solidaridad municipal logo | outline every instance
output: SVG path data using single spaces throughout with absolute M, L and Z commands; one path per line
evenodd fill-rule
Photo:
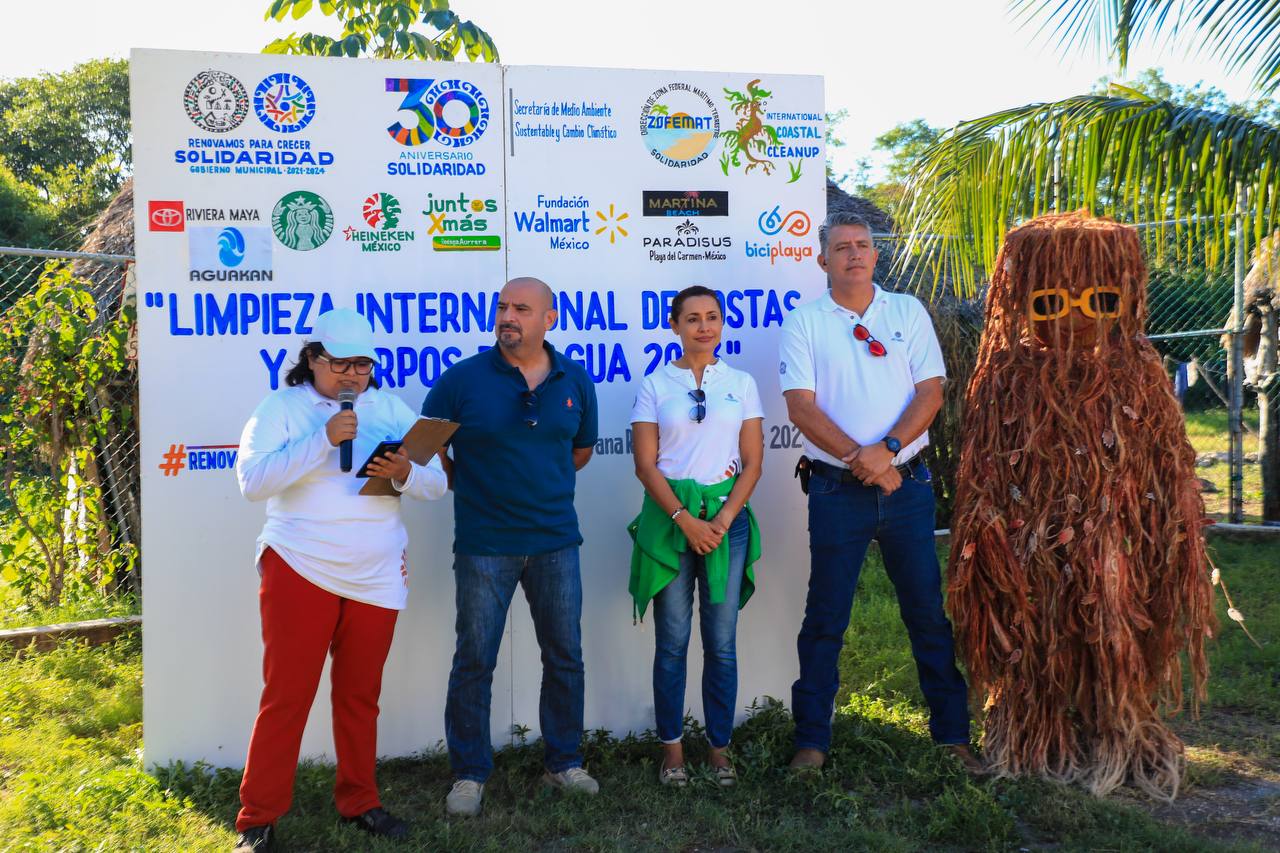
M 703 90 L 685 82 L 672 82 L 656 90 L 645 102 L 641 112 L 641 137 L 653 157 L 667 166 L 680 168 L 696 165 L 708 157 L 720 134 L 720 117 L 711 97 Z
M 477 85 L 458 79 L 385 78 L 385 91 L 405 93 L 398 109 L 415 114 L 416 122 L 408 126 L 399 121 L 387 127 L 387 132 L 396 142 L 407 147 L 415 147 L 432 140 L 447 147 L 465 147 L 477 140 L 487 128 L 490 120 L 489 102 Z
M 401 207 L 399 201 L 392 195 L 388 193 L 376 192 L 366 198 L 362 206 L 362 217 L 371 228 L 382 230 L 394 228 L 398 225 L 401 213 Z
M 192 122 L 205 131 L 216 133 L 223 133 L 237 129 L 248 115 L 249 97 L 244 86 L 237 78 L 225 72 L 210 69 L 201 72 L 191 79 L 185 90 L 183 101 L 185 110 Z
M 232 227 L 227 227 L 220 232 L 217 241 L 219 261 L 225 266 L 231 268 L 239 266 L 245 258 L 246 250 L 245 238 L 239 229 Z
M 254 110 L 262 123 L 270 130 L 281 133 L 294 133 L 302 130 L 311 122 L 316 110 L 316 99 L 314 91 L 300 76 L 286 72 L 280 72 L 264 78 L 256 88 L 253 99 Z
M 277 239 L 288 248 L 300 251 L 310 251 L 325 243 L 333 231 L 334 215 L 331 207 L 324 198 L 313 192 L 300 190 L 285 195 L 276 204 L 272 213 L 272 228 Z

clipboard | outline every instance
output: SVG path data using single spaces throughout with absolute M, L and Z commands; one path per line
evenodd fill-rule
M 458 423 L 443 419 L 421 417 L 410 429 L 403 438 L 403 446 L 412 462 L 424 466 L 443 446 L 458 428 Z M 399 497 L 400 493 L 395 489 L 390 480 L 382 477 L 371 477 L 358 492 L 362 495 Z

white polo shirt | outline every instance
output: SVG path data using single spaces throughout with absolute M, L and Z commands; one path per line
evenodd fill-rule
M 406 531 L 400 515 L 400 497 L 358 495 L 366 480 L 341 470 L 339 449 L 330 444 L 324 428 L 341 404 L 316 392 L 310 382 L 274 391 L 259 404 L 243 430 L 235 470 L 242 493 L 251 501 L 266 500 L 266 521 L 257 542 L 256 562 L 268 546 L 274 549 L 290 567 L 309 582 L 336 595 L 390 609 L 404 609 L 407 599 Z M 419 416 L 397 397 L 370 387 L 356 399 L 357 435 L 352 444 L 353 466 L 360 466 L 381 440 L 402 438 Z M 437 457 L 425 466 L 413 464 L 408 481 L 395 487 L 404 494 L 423 499 L 437 499 L 447 492 L 447 478 Z
M 862 317 L 835 302 L 829 290 L 814 301 L 798 307 L 785 318 L 781 331 L 779 369 L 781 390 L 813 390 L 818 407 L 860 446 L 882 441 L 914 397 L 914 384 L 933 377 L 945 377 L 944 359 L 929 316 L 921 302 L 912 295 L 888 292 L 874 284 L 874 297 Z M 886 357 L 872 356 L 867 342 L 855 339 L 852 328 L 860 321 L 886 348 Z M 904 444 L 892 463 L 898 466 L 914 457 L 929 443 L 927 431 L 909 444 Z M 843 462 L 804 438 L 805 455 L 841 467 Z
M 688 394 L 697 387 L 692 370 L 678 367 L 672 363 L 664 365 L 642 380 L 632 411 L 631 422 L 657 423 L 659 432 L 657 469 L 666 477 L 673 480 L 692 479 L 703 485 L 714 485 L 741 472 L 740 431 L 744 420 L 764 417 L 756 382 L 750 374 L 730 367 L 720 359 L 704 369 L 701 388 L 705 393 L 706 414 L 701 424 L 691 415 L 697 404 Z

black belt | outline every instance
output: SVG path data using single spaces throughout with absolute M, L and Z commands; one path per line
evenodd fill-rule
M 847 467 L 835 466 L 818 459 L 811 459 L 810 464 L 812 472 L 827 479 L 834 480 L 842 483 L 862 485 L 862 481 Z M 913 478 L 916 469 L 923 466 L 923 462 L 918 455 L 895 467 L 904 479 Z

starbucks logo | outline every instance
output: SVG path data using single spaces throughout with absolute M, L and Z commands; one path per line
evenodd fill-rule
M 401 207 L 397 199 L 389 193 L 374 193 L 365 199 L 362 208 L 362 216 L 369 226 L 376 229 L 385 230 L 394 228 L 398 225 L 401 213 Z
M 183 97 L 184 108 L 191 121 L 206 132 L 223 133 L 236 129 L 246 119 L 249 109 L 249 99 L 246 89 L 238 79 L 224 71 L 208 70 L 196 75 L 187 85 Z
M 283 196 L 275 205 L 272 215 L 272 227 L 277 239 L 288 248 L 300 251 L 310 251 L 325 243 L 332 233 L 334 222 L 333 212 L 327 201 L 316 193 L 305 191 L 296 191 Z

